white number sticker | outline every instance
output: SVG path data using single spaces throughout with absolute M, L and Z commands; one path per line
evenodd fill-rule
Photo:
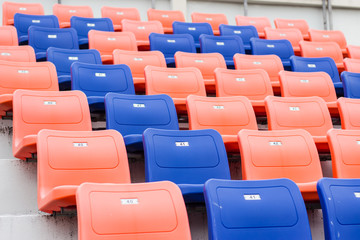
M 142 30 L 146 29 L 145 28 L 145 26 L 138 26 L 137 29 Z
M 106 77 L 106 73 L 95 73 L 95 76 L 98 77 Z
M 245 82 L 245 78 L 236 78 L 236 81 L 239 82 Z
M 178 148 L 179 147 L 189 146 L 189 142 L 175 142 L 175 144 Z
M 273 146 L 282 146 L 282 143 L 278 141 L 272 141 L 268 143 L 270 144 L 268 145 Z
M 238 30 L 237 30 L 232 31 L 236 34 L 241 34 L 242 32 Z
M 248 195 L 244 195 L 244 199 L 247 200 L 261 200 L 261 198 L 259 194 L 250 194 Z
M 167 40 L 168 43 L 176 43 L 176 40 Z
M 88 147 L 88 143 L 86 142 L 74 142 L 73 145 L 75 147 Z
M 57 37 L 57 35 L 48 35 L 48 38 L 52 39 L 56 39 Z
M 169 16 L 167 15 L 162 15 L 163 18 L 169 18 Z
M 263 63 L 261 62 L 253 62 L 254 65 L 261 65 Z
M 308 64 L 307 66 L 310 68 L 316 68 L 316 64 Z
M 121 199 L 121 204 L 124 205 L 135 205 L 139 204 L 139 203 L 138 199 Z
M 330 36 L 328 35 L 323 35 L 324 38 L 330 38 Z
M 32 23 L 40 23 L 40 20 L 32 20 Z
M 95 27 L 95 24 L 93 23 L 87 23 L 87 26 L 90 27 Z
M 168 75 L 168 78 L 173 79 L 177 79 L 179 77 L 175 75 Z
M 78 11 L 74 10 L 69 10 L 69 13 L 76 13 Z
M 303 79 L 301 79 L 300 82 L 303 83 L 309 83 L 309 80 Z
M 135 104 L 134 102 L 133 107 L 138 108 L 145 108 L 145 104 Z
M 0 54 L 2 55 L 0 56 L 11 56 L 11 54 L 9 53 L 4 52 Z
M 289 107 L 290 111 L 300 111 L 300 108 L 298 107 Z
M 70 56 L 69 55 L 68 60 L 75 61 L 76 60 L 77 62 L 78 58 L 79 57 L 74 57 Z
M 354 192 L 354 194 L 356 198 L 360 198 L 360 192 Z
M 120 15 L 124 15 L 124 12 L 118 12 L 115 14 Z
M 270 48 L 275 48 L 275 45 L 269 44 L 267 44 L 267 47 Z
M 196 31 L 196 28 L 194 27 L 189 27 L 188 30 L 191 31 Z
M 201 60 L 195 60 L 195 63 L 203 63 L 205 61 Z
M 44 105 L 56 105 L 56 101 L 44 101 Z
M 207 21 L 212 21 L 214 19 L 210 18 L 206 18 Z
M 115 41 L 117 39 L 115 38 L 107 38 L 108 41 Z
M 221 110 L 224 109 L 224 106 L 218 105 L 214 105 L 213 108 L 217 110 Z
M 220 46 L 224 46 L 226 44 L 223 42 L 216 42 L 216 45 Z
M 132 60 L 137 61 L 143 61 L 143 59 L 144 58 L 136 57 Z
M 323 48 L 319 47 L 315 49 L 318 51 L 323 51 Z
M 18 73 L 23 74 L 27 74 L 30 72 L 27 70 L 18 70 Z
M 26 11 L 28 9 L 24 7 L 20 7 L 19 10 L 22 11 Z

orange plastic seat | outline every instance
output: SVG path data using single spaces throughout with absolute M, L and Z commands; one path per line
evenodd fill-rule
M 234 57 L 235 69 L 241 70 L 254 69 L 261 69 L 265 70 L 268 74 L 275 94 L 280 94 L 280 86 L 278 73 L 284 69 L 281 59 L 278 56 L 274 55 L 251 55 L 239 54 L 235 54 Z
M 204 81 L 207 92 L 214 93 L 215 91 L 215 81 L 214 70 L 217 68 L 222 68 L 226 69 L 227 68 L 225 60 L 223 56 L 219 53 L 198 53 L 177 52 L 175 55 L 175 61 L 176 67 L 180 68 L 187 67 L 195 67 L 199 69 L 204 79 Z
M 360 99 L 348 98 L 344 98 L 342 97 L 338 99 L 338 107 L 340 115 L 342 129 L 351 130 L 360 130 L 360 110 L 359 112 L 360 106 Z
M 347 42 L 345 36 L 342 31 L 336 30 L 320 30 L 310 29 L 309 31 L 309 35 L 310 41 L 315 42 L 336 42 L 339 46 L 342 51 L 342 53 L 346 55 L 347 53 Z
M 228 21 L 226 15 L 224 14 L 204 13 L 194 12 L 191 14 L 192 22 L 197 23 L 201 23 L 205 22 L 210 24 L 213 30 L 214 35 L 220 35 L 219 26 L 221 24 L 228 24 Z
M 124 19 L 123 21 L 122 19 L 122 31 L 125 32 L 131 32 L 135 35 L 136 43 L 138 47 L 139 50 L 149 50 L 150 47 L 149 38 L 150 33 L 155 33 L 164 34 L 164 30 L 162 26 L 161 22 L 157 21 L 140 21 Z
M 360 73 L 360 57 L 359 59 L 351 58 L 346 58 L 343 60 L 344 66 L 344 70 L 349 72 Z
M 258 34 L 260 38 L 264 38 L 265 37 L 265 33 L 264 29 L 267 27 L 270 27 L 271 29 L 271 24 L 270 20 L 266 17 L 255 17 L 241 16 L 239 15 L 235 17 L 236 24 L 239 26 L 245 26 L 250 25 L 254 26 L 257 30 Z
M 130 175 L 127 154 L 124 142 L 120 133 L 114 130 L 94 131 L 59 131 L 46 129 L 39 132 L 37 143 L 38 160 L 37 164 L 38 168 L 38 209 L 46 213 L 59 212 L 61 209 L 76 206 L 76 191 L 79 185 L 85 182 L 104 183 L 130 183 Z
M 3 2 L 2 7 L 3 26 L 4 25 L 14 25 L 14 17 L 15 13 L 29 14 L 32 15 L 44 15 L 44 10 L 42 4 L 38 3 L 23 3 L 7 2 Z
M 0 79 L 0 116 L 3 117 L 7 116 L 11 116 L 10 112 L 12 111 L 13 107 L 13 92 L 18 89 L 24 89 L 42 91 L 59 91 L 57 75 L 55 67 L 52 63 L 48 62 L 20 62 L 4 61 L 0 61 L 0 76 L 2 76 Z
M 15 157 L 24 160 L 32 158 L 32 154 L 36 153 L 37 134 L 40 130 L 45 129 L 72 131 L 91 131 L 92 129 L 89 107 L 86 96 L 82 91 L 42 91 L 16 90 L 13 95 L 13 153 Z
M 205 97 L 192 95 L 187 97 L 187 107 L 189 123 L 189 130 L 210 129 L 216 129 L 222 136 L 227 152 L 238 152 L 239 150 L 237 140 L 237 133 L 242 129 L 251 129 L 258 130 L 255 114 L 249 99 L 243 96 L 229 97 Z
M 360 46 L 348 45 L 347 48 L 347 56 L 350 58 L 356 59 L 360 59 Z
M 216 96 L 219 97 L 246 96 L 249 99 L 255 111 L 256 115 L 266 115 L 264 100 L 266 96 L 274 96 L 271 84 L 270 79 L 266 71 L 261 69 L 238 70 L 234 70 L 224 69 L 219 68 L 215 70 Z
M 31 46 L 1 46 L 0 44 L 0 60 L 10 61 L 19 62 L 36 62 L 36 56 L 34 50 Z
M 182 11 L 172 10 L 161 10 L 149 8 L 147 12 L 148 20 L 149 21 L 153 21 L 155 20 L 160 21 L 163 27 L 165 33 L 169 33 L 172 34 L 173 32 L 172 24 L 174 21 L 181 22 L 185 22 L 185 18 L 183 13 Z
M 242 168 L 242 180 L 257 180 L 281 178 L 288 178 L 294 181 L 298 186 L 305 201 L 318 201 L 318 197 L 316 185 L 318 180 L 323 177 L 319 157 L 313 140 L 311 136 L 307 131 L 300 129 L 294 130 L 268 131 L 241 130 L 238 134 Z
M 300 47 L 299 42 L 303 40 L 303 36 L 299 29 L 294 28 L 278 29 L 270 28 L 268 27 L 264 29 L 265 31 L 265 38 L 268 39 L 272 40 L 285 39 L 289 40 L 291 44 L 296 55 L 300 56 Z
M 79 236 L 78 240 L 133 240 L 137 239 L 150 240 L 191 240 L 190 228 L 185 204 L 180 190 L 175 183 L 167 181 L 162 181 L 158 182 L 129 184 L 107 184 L 85 183 L 78 188 L 76 195 L 78 216 Z
M 70 18 L 73 16 L 92 18 L 93 16 L 93 12 L 90 6 L 78 6 L 68 5 L 58 4 L 54 4 L 53 7 L 53 14 L 58 18 L 60 26 L 60 28 L 69 28 L 70 26 Z
M 136 92 L 141 93 L 145 92 L 145 79 L 144 70 L 147 65 L 161 67 L 167 67 L 164 55 L 159 51 L 126 51 L 117 49 L 113 51 L 113 64 L 125 64 L 129 66 L 131 70 L 135 87 Z
M 135 37 L 133 33 L 127 32 L 109 32 L 94 30 L 90 30 L 88 34 L 89 38 L 89 49 L 95 49 L 99 51 L 102 59 L 103 63 L 109 64 L 113 63 L 113 50 L 118 49 L 132 51 L 137 51 L 137 47 Z
M 281 97 L 307 97 L 316 96 L 320 97 L 325 101 L 332 116 L 339 116 L 337 105 L 337 98 L 335 89 L 331 77 L 327 73 L 323 72 L 299 72 L 281 71 L 279 74 L 280 79 L 281 91 Z
M 300 30 L 303 36 L 304 40 L 309 40 L 309 26 L 306 20 L 302 19 L 283 19 L 278 18 L 274 19 L 275 28 L 296 28 Z
M 173 100 L 178 114 L 186 114 L 186 99 L 188 95 L 206 96 L 206 92 L 204 83 L 203 78 L 200 71 L 196 68 L 192 67 L 182 68 L 168 68 L 164 67 L 147 66 L 145 69 L 145 87 L 147 95 L 166 94 L 170 96 Z
M 122 29 L 122 25 L 121 20 L 126 19 L 140 21 L 140 14 L 137 8 L 125 8 L 115 7 L 103 6 L 101 9 L 101 16 L 104 18 L 110 18 L 112 21 L 114 26 L 114 30 L 117 31 L 121 31 Z
M 0 26 L 0 46 L 18 46 L 18 37 L 16 28 L 12 26 Z
M 265 100 L 265 107 L 267 112 L 268 128 L 270 130 L 305 129 L 312 135 L 319 152 L 328 152 L 329 150 L 326 135 L 327 131 L 333 128 L 331 117 L 325 101 L 321 98 L 316 96 L 314 97 L 276 97 L 268 96 Z

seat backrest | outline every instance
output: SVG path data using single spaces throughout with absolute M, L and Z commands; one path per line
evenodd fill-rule
M 216 131 L 211 129 L 201 130 L 174 130 L 146 129 L 143 134 L 145 161 L 145 175 L 146 181 L 154 181 L 169 180 L 178 184 L 204 184 L 209 178 L 230 179 L 230 172 L 225 147 L 221 135 Z
M 359 99 L 360 97 L 360 73 L 350 72 L 345 71 L 341 73 L 341 77 L 344 91 L 344 97 L 349 98 L 355 98 Z
M 337 102 L 341 120 L 341 123 L 342 129 L 353 130 L 360 130 L 360 113 L 358 110 L 360 106 L 360 99 L 346 98 L 340 97 Z
M 324 228 L 325 238 L 331 240 L 339 239 L 339 235 L 345 239 L 356 239 L 360 232 L 359 224 L 360 220 L 360 207 L 359 203 L 360 193 L 360 179 L 346 179 L 324 178 L 319 181 L 317 187 L 323 215 Z
M 59 4 L 54 4 L 53 7 L 53 14 L 58 17 L 59 23 L 60 23 L 60 27 L 64 28 L 65 27 L 70 27 L 70 20 L 72 16 L 77 16 L 81 17 L 92 18 L 93 16 L 93 12 L 91 7 L 89 6 L 78 6 Z
M 255 38 L 252 38 L 250 41 L 252 53 L 254 55 L 272 55 L 274 54 L 280 57 L 281 60 L 289 60 L 290 57 L 294 55 L 294 51 L 292 46 L 289 40 L 284 39 L 276 40 L 271 40 Z
M 251 181 L 225 180 L 211 179 L 205 183 L 204 194 L 208 219 L 208 223 L 209 239 L 224 239 L 228 240 L 247 239 L 287 239 L 291 240 L 302 239 L 311 239 L 311 231 L 306 209 L 303 199 L 299 190 L 295 183 L 288 179 L 282 179 Z
M 5 1 L 2 5 L 2 7 L 3 25 L 13 25 L 14 23 L 14 15 L 17 13 L 29 14 L 34 15 L 44 15 L 44 10 L 42 4 L 38 3 L 23 3 L 9 2 Z
M 356 73 L 360 73 L 360 57 L 359 59 L 353 58 L 345 58 L 343 61 L 345 69 L 345 71 Z
M 185 17 L 182 11 L 174 10 L 160 10 L 151 8 L 147 10 L 148 21 L 153 21 L 155 20 L 160 21 L 163 27 L 165 32 L 169 33 L 173 33 L 172 26 L 173 22 L 176 21 L 181 22 L 185 22 Z
M 140 21 L 140 14 L 138 9 L 136 8 L 124 8 L 116 7 L 104 6 L 102 7 L 101 8 L 101 16 L 104 18 L 110 18 L 112 21 L 114 25 L 115 30 L 120 30 L 122 29 L 121 22 L 123 19 L 127 19 Z
M 120 240 L 139 239 L 152 239 L 171 240 L 176 239 L 191 240 L 191 236 L 188 218 L 185 204 L 180 190 L 176 184 L 166 181 L 161 182 L 128 184 L 106 184 L 84 183 L 78 189 L 76 197 L 78 214 L 79 236 L 79 240 L 110 240 L 115 238 Z
M 219 25 L 222 24 L 228 24 L 228 22 L 227 18 L 225 14 L 217 13 L 206 13 L 192 12 L 191 14 L 192 22 L 196 23 L 200 23 L 205 22 L 209 23 L 212 27 L 214 34 L 219 34 Z
M 259 38 L 258 33 L 255 27 L 251 25 L 245 26 L 237 26 L 221 24 L 219 27 L 221 37 L 222 36 L 231 35 L 235 35 L 240 36 L 243 41 L 243 43 L 249 45 L 250 43 L 250 39 L 254 37 L 255 38 Z
M 309 58 L 313 57 L 317 58 L 320 57 L 328 57 L 332 58 L 335 62 L 336 63 L 343 63 L 343 57 L 342 52 L 340 48 L 337 43 L 333 42 L 317 42 L 301 41 L 300 43 L 301 53 L 302 57 L 309 57 Z
M 242 16 L 238 15 L 235 17 L 236 25 L 241 26 L 246 26 L 250 25 L 254 26 L 257 30 L 259 37 L 264 37 L 264 29 L 267 27 L 271 27 L 271 23 L 269 19 L 266 17 L 256 17 Z
M 82 17 L 72 16 L 70 20 L 71 26 L 71 28 L 74 28 L 77 32 L 79 39 L 82 38 L 88 38 L 88 32 L 91 30 L 96 30 L 113 32 L 114 30 L 113 24 L 110 18 L 86 18 Z
M 221 135 L 235 135 L 242 129 L 257 129 L 257 124 L 255 114 L 251 104 L 248 98 L 243 96 L 215 98 L 198 96 L 191 95 L 187 97 L 187 107 L 189 122 L 189 130 L 209 129 L 209 128 L 217 130 Z
M 135 20 L 123 19 L 122 22 L 122 32 L 132 32 L 135 36 L 136 41 L 143 41 L 148 42 L 150 33 L 155 33 L 164 34 L 164 30 L 162 25 L 161 22 L 156 20 L 152 21 L 139 21 Z
M 35 62 L 36 60 L 34 49 L 30 46 L 0 46 L 0 60 L 12 61 L 17 62 Z
M 326 136 L 326 132 L 333 127 L 331 117 L 325 101 L 319 97 L 278 97 L 268 96 L 265 100 L 265 106 L 267 114 L 268 124 L 268 130 L 306 129 L 312 136 Z
M 172 99 L 166 95 L 129 95 L 113 93 L 108 93 L 105 97 L 106 127 L 108 129 L 114 129 L 119 131 L 124 136 L 132 134 L 141 134 L 148 128 L 153 128 L 174 130 L 178 130 L 179 126 L 175 106 Z
M 306 20 L 302 19 L 282 19 L 278 18 L 274 19 L 275 28 L 296 28 L 300 30 L 303 35 L 304 36 L 308 35 L 309 27 L 309 26 Z
M 71 84 L 72 90 L 80 90 L 84 92 L 87 96 L 99 96 L 104 97 L 108 92 L 112 92 L 126 94 L 135 94 L 134 86 L 130 68 L 126 65 L 122 64 L 116 65 L 109 65 L 93 64 L 78 62 L 76 62 L 71 65 Z
M 320 30 L 310 29 L 309 32 L 310 41 L 315 42 L 335 42 L 339 45 L 340 49 L 346 49 L 347 45 L 346 39 L 345 36 L 342 31 L 336 30 Z
M 211 25 L 208 23 L 197 23 L 181 22 L 175 21 L 173 24 L 173 33 L 176 34 L 189 34 L 193 37 L 196 44 L 199 44 L 199 38 L 201 34 L 212 35 L 213 35 L 213 31 Z
M 303 40 L 303 36 L 300 30 L 296 28 L 276 29 L 267 27 L 266 29 L 265 27 L 265 38 L 271 40 L 285 39 L 289 40 L 292 46 L 295 47 L 299 47 L 299 42 Z
M 270 79 L 266 71 L 262 69 L 234 70 L 224 69 L 219 68 L 215 70 L 216 94 L 217 98 L 218 97 L 245 96 L 251 100 L 264 100 L 266 96 L 274 95 L 271 84 Z
M 0 37 L 1 35 L 0 42 L 0 46 L 18 46 L 18 38 L 16 28 L 12 26 L 0 26 Z
M 360 46 L 348 45 L 347 48 L 348 57 L 351 58 L 360 59 Z

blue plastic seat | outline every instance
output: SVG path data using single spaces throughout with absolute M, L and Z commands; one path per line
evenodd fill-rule
M 259 38 L 257 30 L 254 26 L 248 25 L 250 26 L 235 26 L 222 24 L 219 26 L 220 34 L 221 36 L 234 35 L 239 36 L 242 38 L 244 46 L 246 53 L 251 53 L 251 49 L 250 40 L 252 38 Z
M 69 28 L 62 28 L 64 29 L 56 28 L 50 28 L 31 26 L 28 31 L 29 33 L 29 45 L 33 47 L 36 54 L 36 60 L 46 60 L 46 52 L 49 47 L 55 47 L 69 49 L 79 49 L 78 39 L 77 34 L 75 29 Z
M 176 34 L 184 34 L 186 33 L 192 35 L 194 39 L 196 48 L 200 51 L 200 45 L 199 38 L 201 34 L 212 35 L 213 35 L 213 30 L 210 24 L 208 23 L 198 23 L 180 22 L 177 21 L 173 22 L 173 33 Z
M 223 180 L 211 179 L 206 182 L 204 193 L 208 219 L 209 240 L 221 239 L 232 240 L 253 240 L 257 239 L 266 240 L 284 239 L 289 240 L 312 240 L 309 222 L 304 202 L 297 186 L 294 182 L 288 179 L 281 179 L 250 181 L 234 180 Z
M 72 16 L 70 20 L 71 28 L 73 28 L 77 31 L 78 37 L 79 45 L 87 45 L 88 43 L 88 32 L 91 30 L 109 31 L 113 32 L 114 30 L 113 24 L 111 19 L 109 18 L 86 18 L 82 17 Z
M 110 65 L 91 64 L 87 63 L 76 62 L 71 65 L 71 86 L 72 90 L 81 90 L 86 94 L 91 112 L 100 111 L 105 111 L 104 103 L 105 95 L 109 92 L 124 94 L 135 94 L 135 90 L 132 76 L 130 68 L 126 64 Z
M 225 60 L 228 67 L 229 68 L 234 68 L 234 64 L 233 57 L 236 53 L 240 53 L 245 54 L 245 51 L 243 43 L 241 37 L 235 35 L 229 36 L 217 36 L 205 35 L 201 35 L 200 38 L 201 53 L 212 53 L 217 52 L 223 55 Z
M 143 134 L 145 161 L 145 177 L 148 182 L 168 180 L 178 184 L 182 192 L 186 202 L 195 202 L 204 201 L 203 194 L 204 183 L 211 178 L 226 179 L 230 180 L 230 174 L 227 156 L 224 144 L 221 135 L 216 131 L 211 129 L 199 130 L 176 130 L 146 129 Z
M 343 92 L 343 86 L 340 80 L 339 73 L 335 63 L 333 59 L 328 57 L 316 58 L 307 58 L 295 56 L 294 56 L 290 58 L 290 59 L 292 70 L 292 71 L 299 72 L 317 72 L 321 71 L 325 72 L 329 74 L 333 82 L 336 92 L 336 93 L 341 95 Z
M 255 38 L 252 38 L 250 41 L 252 52 L 253 55 L 268 55 L 273 54 L 279 56 L 282 61 L 283 65 L 286 70 L 290 70 L 291 69 L 290 58 L 294 55 L 294 51 L 292 46 L 289 40 L 284 39 L 276 40 L 271 40 Z
M 161 52 L 164 54 L 167 65 L 174 67 L 175 65 L 174 54 L 178 51 L 196 53 L 196 49 L 194 39 L 190 34 L 164 34 L 152 33 L 149 35 L 150 45 L 150 50 L 152 51 L 156 50 Z
M 71 90 L 71 64 L 75 62 L 80 62 L 94 64 L 102 64 L 100 53 L 96 49 L 86 50 L 66 49 L 51 47 L 47 51 L 47 60 L 53 63 L 56 67 L 58 77 L 59 85 L 60 90 Z
M 58 18 L 54 15 L 33 15 L 17 13 L 14 16 L 14 26 L 15 26 L 17 30 L 18 38 L 20 44 L 26 44 L 28 41 L 28 30 L 30 26 L 48 27 L 51 28 L 59 28 L 59 23 Z
M 108 129 L 114 129 L 118 131 L 123 135 L 126 146 L 129 151 L 143 151 L 142 133 L 148 128 L 153 128 L 173 130 L 179 130 L 178 118 L 173 100 L 167 95 L 130 95 L 114 93 L 108 93 L 105 97 L 106 127 Z
M 342 84 L 343 84 L 344 97 L 351 98 L 355 98 L 360 99 L 360 73 L 357 73 L 344 71 L 344 72 L 341 73 Z
M 346 179 L 324 178 L 319 180 L 317 185 L 323 216 L 325 239 L 328 240 L 351 239 L 359 239 L 360 233 L 360 179 Z

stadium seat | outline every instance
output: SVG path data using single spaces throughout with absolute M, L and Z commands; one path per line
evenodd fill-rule
M 245 51 L 242 39 L 238 36 L 232 35 L 234 36 L 219 36 L 205 35 L 201 35 L 199 39 L 200 39 L 201 54 L 202 53 L 215 53 L 217 52 L 223 55 L 224 58 L 229 69 L 230 68 L 234 68 L 234 62 L 233 58 L 235 54 L 240 53 L 245 54 Z
M 213 31 L 211 25 L 208 23 L 197 23 L 179 22 L 175 21 L 173 24 L 173 33 L 176 34 L 190 34 L 194 39 L 195 45 L 198 52 L 200 52 L 200 45 L 199 38 L 201 34 L 212 35 L 213 35 Z
M 157 181 L 168 180 L 178 184 L 183 194 L 185 202 L 204 202 L 203 193 L 204 184 L 209 178 L 226 179 L 230 180 L 230 172 L 225 147 L 221 135 L 216 131 L 211 129 L 197 130 L 176 130 L 146 129 L 143 134 L 145 161 L 145 178 L 147 182 L 152 182 Z
M 235 68 L 235 69 L 239 70 L 256 69 L 261 69 L 265 70 L 268 74 L 275 94 L 280 94 L 280 86 L 278 73 L 284 69 L 283 65 L 280 58 L 278 56 L 274 55 L 251 55 L 239 54 L 235 54 L 234 58 Z
M 123 240 L 144 239 L 173 240 L 177 239 L 186 240 L 191 240 L 191 236 L 186 207 L 180 190 L 174 183 L 166 181 L 161 182 L 130 184 L 105 184 L 85 183 L 80 186 L 77 191 L 76 196 L 78 216 L 79 240 L 109 240 L 114 239 Z
M 222 68 L 226 69 L 226 63 L 224 57 L 219 53 L 193 53 L 177 52 L 175 55 L 175 59 L 176 67 L 180 68 L 189 67 L 195 67 L 200 70 L 203 77 L 207 93 L 215 93 L 215 81 L 214 70 L 217 68 Z
M 171 97 L 164 95 L 129 95 L 113 93 L 108 93 L 105 97 L 106 127 L 108 129 L 114 129 L 120 132 L 124 136 L 124 140 L 127 147 L 128 151 L 143 151 L 142 136 L 143 132 L 148 128 L 153 128 L 175 130 L 179 130 L 179 126 L 175 106 Z
M 133 82 L 130 68 L 126 65 L 122 64 L 116 65 L 109 65 L 93 64 L 78 62 L 76 62 L 71 65 L 71 86 L 72 90 L 80 90 L 86 94 L 91 112 L 102 111 L 102 113 L 105 109 L 104 104 L 104 100 L 105 96 L 108 92 L 112 92 L 122 94 L 135 94 L 134 86 Z
M 29 35 L 29 45 L 33 47 L 35 52 L 37 61 L 45 61 L 46 59 L 47 50 L 49 47 L 53 47 L 78 50 L 79 48 L 78 39 L 77 34 L 75 30 L 71 28 L 62 29 L 58 28 L 48 28 L 32 26 L 28 29 Z
M 247 53 L 251 53 L 250 39 L 253 38 L 259 38 L 258 33 L 255 27 L 250 25 L 248 26 L 236 26 L 221 24 L 219 27 L 221 37 L 222 36 L 233 35 L 240 36 L 243 42 L 244 48 Z
M 217 13 L 206 13 L 192 12 L 191 14 L 191 18 L 193 23 L 201 23 L 206 22 L 210 24 L 213 30 L 214 35 L 220 35 L 219 29 L 219 25 L 222 24 L 228 24 L 228 22 L 227 18 L 225 14 Z
M 204 193 L 208 220 L 208 231 L 209 239 L 213 240 L 217 239 L 236 240 L 240 239 L 244 240 L 259 239 L 286 239 L 290 240 L 305 239 L 311 239 L 311 235 L 310 226 L 305 205 L 298 188 L 295 183 L 288 179 L 261 180 L 255 181 L 225 180 L 211 179 L 205 183 Z
M 323 214 L 324 231 L 326 240 L 334 240 L 339 239 L 339 235 L 343 239 L 356 239 L 360 233 L 359 221 L 360 211 L 359 199 L 360 197 L 360 179 L 343 179 L 323 178 L 318 183 L 318 189 L 321 206 Z
M 331 117 L 325 101 L 321 98 L 316 96 L 312 97 L 275 97 L 269 96 L 265 98 L 265 106 L 267 114 L 268 126 L 268 130 L 278 130 L 301 129 L 305 129 L 312 135 L 319 152 L 328 152 L 329 150 L 326 135 L 327 131 L 333 128 Z
M 34 49 L 30 46 L 4 46 L 0 45 L 0 60 L 10 61 L 21 62 L 35 62 L 36 60 Z
M 110 18 L 86 18 L 82 17 L 72 16 L 70 20 L 71 26 L 71 28 L 74 28 L 77 32 L 78 35 L 79 45 L 84 45 L 88 44 L 88 33 L 90 30 L 94 30 L 105 31 L 113 32 L 114 30 L 113 24 Z
M 149 8 L 147 12 L 148 20 L 148 21 L 152 21 L 156 20 L 161 22 L 162 25 L 165 33 L 173 34 L 173 29 L 172 25 L 174 21 L 181 22 L 185 22 L 185 17 L 182 11 L 170 10 L 161 10 Z
M 239 150 L 237 140 L 237 133 L 242 129 L 251 129 L 258 130 L 255 114 L 249 99 L 243 96 L 229 97 L 205 97 L 192 95 L 187 97 L 187 105 L 189 124 L 189 130 L 212 129 L 216 129 L 222 136 L 227 152 L 238 152 Z
M 13 95 L 13 155 L 17 158 L 24 160 L 32 158 L 32 154 L 36 153 L 37 134 L 40 130 L 45 129 L 71 131 L 91 131 L 92 129 L 91 121 L 88 104 L 85 94 L 79 91 L 67 91 L 63 92 L 51 91 L 16 90 Z
M 91 49 L 93 50 L 86 50 L 66 49 L 50 47 L 47 51 L 47 60 L 53 63 L 56 67 L 58 78 L 59 86 L 60 90 L 71 90 L 71 76 L 70 72 L 71 68 L 71 64 L 75 62 L 80 62 L 96 64 L 100 64 L 102 63 L 101 59 L 100 54 L 97 50 Z
M 248 97 L 250 101 L 257 116 L 258 115 L 265 116 L 266 114 L 264 100 L 266 96 L 274 96 L 273 92 L 270 79 L 268 75 L 265 70 L 261 69 L 235 70 L 217 68 L 215 71 L 216 93 L 216 97 L 224 97 L 243 96 Z
M 357 99 L 345 98 L 342 97 L 338 99 L 338 105 L 341 121 L 341 125 L 342 129 L 351 130 L 360 130 L 360 114 L 359 110 L 360 106 L 360 99 Z
M 349 58 L 358 59 L 360 59 L 360 46 L 348 45 L 347 46 L 347 54 Z
M 14 15 L 17 13 L 29 14 L 34 15 L 44 15 L 44 10 L 42 4 L 38 3 L 23 3 L 9 2 L 5 1 L 2 5 L 2 9 L 3 25 L 14 25 Z
M 178 114 L 186 114 L 186 97 L 190 95 L 206 96 L 205 84 L 200 70 L 194 67 L 178 68 L 171 68 L 151 66 L 147 66 L 145 69 L 145 87 L 147 95 L 166 94 L 172 98 L 174 102 Z
M 94 131 L 65 131 L 49 130 L 45 129 L 38 132 L 37 148 L 38 158 L 37 166 L 38 168 L 38 206 L 39 210 L 47 213 L 60 212 L 61 210 L 76 206 L 76 191 L 81 183 L 85 182 L 102 183 L 130 183 L 130 175 L 126 150 L 121 134 L 114 130 Z
M 235 18 L 236 24 L 239 26 L 246 26 L 251 25 L 255 27 L 257 29 L 258 35 L 260 38 L 264 38 L 265 36 L 265 34 L 264 29 L 267 27 L 271 27 L 271 23 L 269 19 L 266 17 L 255 17 L 243 16 L 237 15 Z
M 341 77 L 344 91 L 344 97 L 349 98 L 353 98 L 360 99 L 360 73 L 350 72 L 345 71 L 341 73 Z
M 123 21 L 122 19 L 122 31 L 125 32 L 132 32 L 134 35 L 136 40 L 135 41 L 139 50 L 149 50 L 150 47 L 149 36 L 152 33 L 164 34 L 164 30 L 160 21 L 140 21 L 124 19 Z
M 310 41 L 315 42 L 336 42 L 339 46 L 342 52 L 342 54 L 347 54 L 347 44 L 346 39 L 342 31 L 334 30 L 320 30 L 310 29 L 309 31 L 309 35 Z
M 280 29 L 285 28 L 296 28 L 300 30 L 303 36 L 304 40 L 309 40 L 309 26 L 306 20 L 302 19 L 285 19 L 275 18 L 274 21 L 275 27 Z
M 14 16 L 14 25 L 17 30 L 17 32 L 19 44 L 23 44 L 21 45 L 27 44 L 28 40 L 28 30 L 30 26 L 34 26 L 52 28 L 59 28 L 59 23 L 57 17 L 53 15 L 30 15 L 26 14 L 16 13 Z
M 95 30 L 90 30 L 88 34 L 89 42 L 89 49 L 95 49 L 99 51 L 101 56 L 102 62 L 105 64 L 113 64 L 113 51 L 116 49 L 126 50 L 133 51 L 137 51 L 137 47 L 135 37 L 133 33 L 127 32 L 110 32 Z
M 301 54 L 299 42 L 303 40 L 303 36 L 299 29 L 293 28 L 281 29 L 267 28 L 269 27 L 265 28 L 265 38 L 270 40 L 274 40 L 285 39 L 289 40 L 293 48 L 295 54 L 299 56 Z
M 359 59 L 351 58 L 346 58 L 343 60 L 344 66 L 344 70 L 350 72 L 356 73 L 360 73 L 360 57 Z
M 152 33 L 149 35 L 150 45 L 150 50 L 152 51 L 156 50 L 161 52 L 164 54 L 166 62 L 168 66 L 175 66 L 174 54 L 178 51 L 196 53 L 196 49 L 193 37 L 189 34 L 174 34 L 170 35 L 164 34 Z
M 117 31 L 121 31 L 122 29 L 122 25 L 121 20 L 126 19 L 140 21 L 140 14 L 137 8 L 124 8 L 116 7 L 104 6 L 102 7 L 101 8 L 101 16 L 104 18 L 110 18 L 112 21 L 114 25 L 114 30 Z
M 1 35 L 0 42 L 0 46 L 18 46 L 18 37 L 16 28 L 12 26 L 0 26 L 0 37 Z
M 72 16 L 91 18 L 93 17 L 93 12 L 91 7 L 89 6 L 78 6 L 70 5 L 58 4 L 54 4 L 53 7 L 53 14 L 58 18 L 60 26 L 60 28 L 69 28 L 70 26 L 70 20 Z

